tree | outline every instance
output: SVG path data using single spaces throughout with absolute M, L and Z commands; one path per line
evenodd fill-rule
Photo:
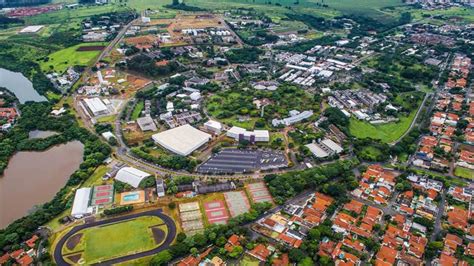
M 240 257 L 240 256 L 243 252 L 243 247 L 241 246 L 235 246 L 235 248 L 234 246 L 232 250 L 228 255 L 228 256 L 234 259 Z
M 165 250 L 156 254 L 152 259 L 150 263 L 153 266 L 160 266 L 165 265 L 172 260 L 172 256 L 169 250 Z
M 174 202 L 170 202 L 168 205 L 169 208 L 171 209 L 175 209 L 176 207 L 176 203 Z
M 302 261 L 306 256 L 304 252 L 300 249 L 291 249 L 289 252 L 289 259 L 293 262 L 297 262 L 297 263 Z

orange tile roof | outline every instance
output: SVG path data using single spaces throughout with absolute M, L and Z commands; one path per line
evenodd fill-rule
M 0 256 L 0 265 L 2 265 L 7 262 L 10 258 L 10 255 L 7 253 L 2 256 Z
M 14 258 L 15 259 L 19 258 L 23 253 L 24 255 L 24 250 L 22 249 L 18 249 L 20 250 L 12 251 L 14 252 L 10 253 L 10 257 Z
M 351 200 L 350 202 L 345 204 L 343 208 L 346 210 L 356 212 L 354 213 L 360 214 L 362 211 L 364 204 L 361 202 L 355 200 Z
M 284 253 L 280 255 L 281 256 L 273 260 L 272 265 L 275 266 L 288 266 L 289 264 L 289 257 L 287 253 Z
M 270 255 L 270 251 L 262 244 L 258 244 L 255 248 L 248 252 L 249 254 L 262 261 L 266 261 L 269 255 Z
M 17 259 L 17 263 L 21 265 L 22 266 L 27 266 L 32 265 L 33 261 L 33 257 L 32 259 L 29 255 L 25 255 L 21 257 L 22 258 Z
M 386 246 L 382 246 L 376 256 L 376 265 L 394 265 L 398 253 L 397 250 L 390 248 Z
M 26 245 L 30 247 L 31 248 L 33 248 L 34 247 L 36 242 L 39 238 L 37 235 L 33 235 L 31 238 L 26 241 L 25 240 Z

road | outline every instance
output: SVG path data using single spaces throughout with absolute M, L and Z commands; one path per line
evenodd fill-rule
M 53 256 L 57 265 L 71 265 L 64 260 L 62 253 L 63 246 L 64 246 L 69 238 L 82 230 L 93 227 L 119 222 L 144 216 L 156 216 L 163 220 L 168 229 L 168 233 L 163 243 L 158 247 L 154 249 L 125 256 L 101 262 L 93 265 L 110 265 L 124 262 L 152 255 L 169 248 L 176 235 L 176 226 L 173 220 L 168 216 L 162 213 L 162 210 L 154 210 L 150 211 L 122 216 L 90 223 L 86 223 L 75 227 L 60 239 L 55 248 Z M 87 265 L 87 262 L 83 263 Z

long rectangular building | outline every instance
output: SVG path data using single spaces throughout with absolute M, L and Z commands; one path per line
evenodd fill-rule
M 252 142 L 268 142 L 270 138 L 270 136 L 268 130 L 259 130 L 249 131 L 243 128 L 237 127 L 235 126 L 228 130 L 227 135 L 229 137 L 233 138 L 238 141 L 245 140 Z

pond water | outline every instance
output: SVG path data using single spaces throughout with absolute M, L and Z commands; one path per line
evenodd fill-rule
M 51 136 L 58 135 L 58 132 L 52 131 L 34 130 L 29 132 L 29 139 L 43 139 Z
M 25 77 L 22 73 L 17 72 L 13 72 L 4 68 L 0 68 L 0 87 L 4 87 L 10 91 L 15 94 L 15 96 L 19 99 L 20 103 L 24 103 L 28 101 L 33 101 L 37 102 L 46 101 L 46 98 L 38 93 L 33 87 L 32 82 Z
M 55 146 L 45 151 L 39 152 L 18 152 L 11 158 L 5 171 L 3 176 L 0 176 L 0 229 L 5 227 L 13 221 L 26 215 L 37 205 L 43 204 L 51 200 L 54 196 L 66 183 L 70 175 L 79 168 L 83 155 L 84 147 L 82 143 L 78 141 L 75 141 Z

